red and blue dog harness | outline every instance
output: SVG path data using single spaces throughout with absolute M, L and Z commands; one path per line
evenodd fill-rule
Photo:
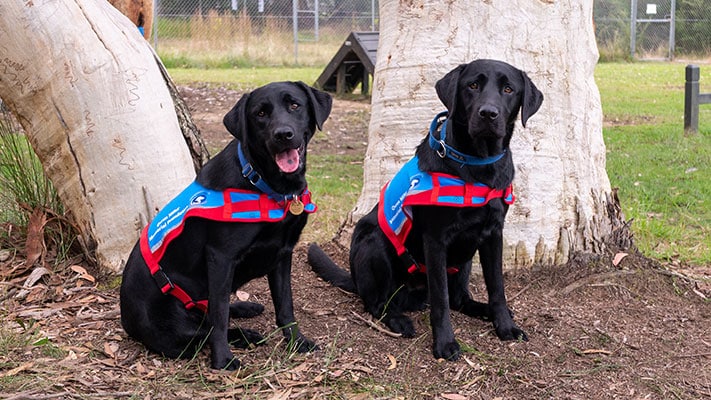
M 408 267 L 409 272 L 426 272 L 425 266 L 417 263 L 407 250 L 405 243 L 412 227 L 412 206 L 475 207 L 485 206 L 491 199 L 502 198 L 506 204 L 513 204 L 514 199 L 512 184 L 502 190 L 489 187 L 481 183 L 470 183 L 450 174 L 424 172 L 419 169 L 417 155 L 401 168 L 391 181 L 382 188 L 378 210 L 378 221 L 380 227 L 396 250 L 398 255 Z M 466 165 L 485 165 L 499 160 L 504 154 L 488 159 L 466 160 L 462 157 L 472 157 L 458 153 L 456 158 L 450 157 L 453 150 L 444 144 L 444 133 L 441 140 L 434 137 L 440 124 L 440 120 L 447 113 L 440 113 L 433 121 L 430 130 L 430 145 L 442 158 L 447 157 Z M 442 125 L 441 131 L 446 132 L 446 119 Z M 448 268 L 449 273 L 457 272 L 457 268 Z
M 280 201 L 274 199 L 272 195 L 263 192 L 235 189 L 228 189 L 224 191 L 217 191 L 206 188 L 194 181 L 162 209 L 149 225 L 143 229 L 140 239 L 141 252 L 152 276 L 163 294 L 170 294 L 177 298 L 184 304 L 186 309 L 196 308 L 207 313 L 207 300 L 194 301 L 184 290 L 170 280 L 159 264 L 170 242 L 180 235 L 184 227 L 185 219 L 195 217 L 216 221 L 249 223 L 266 222 L 278 222 L 284 219 L 294 203 L 299 203 L 299 210 L 303 204 L 303 212 L 316 213 L 317 207 L 311 200 L 311 194 L 306 188 L 299 196 L 291 196 Z

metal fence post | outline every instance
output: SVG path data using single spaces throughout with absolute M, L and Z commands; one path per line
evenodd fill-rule
M 292 11 L 293 15 L 292 19 L 293 29 L 294 51 L 294 63 L 298 65 L 298 0 L 292 0 Z
M 630 35 L 630 58 L 634 59 L 635 50 L 636 44 L 636 27 L 637 21 L 636 23 L 637 13 L 637 0 L 631 0 Z
M 668 55 L 669 60 L 673 60 L 675 53 L 675 40 L 676 18 L 676 0 L 671 0 L 669 34 L 669 57 Z
M 686 80 L 685 84 L 684 107 L 684 131 L 688 134 L 696 134 L 698 131 L 699 107 L 699 94 L 700 88 L 699 84 L 700 74 L 700 70 L 698 66 L 690 64 L 686 66 L 685 72 Z

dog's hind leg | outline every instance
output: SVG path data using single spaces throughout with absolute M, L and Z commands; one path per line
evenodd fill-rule
M 471 317 L 481 319 L 486 321 L 490 321 L 490 312 L 488 304 L 476 301 L 471 298 L 468 287 L 472 262 L 470 261 L 458 267 L 460 272 L 449 276 L 448 283 L 450 309 L 460 312 Z
M 381 321 L 392 331 L 400 334 L 404 337 L 414 337 L 415 329 L 411 319 L 403 314 L 403 306 L 408 305 L 408 289 L 403 286 L 399 286 L 393 274 L 393 267 L 387 260 L 382 257 L 381 253 L 372 249 L 373 246 L 359 246 L 351 253 L 351 273 L 357 284 L 357 292 L 363 301 L 365 310 L 376 319 Z
M 382 300 L 369 305 L 366 301 L 366 309 L 370 314 L 379 319 L 391 330 L 396 333 L 400 333 L 404 337 L 415 337 L 415 331 L 414 325 L 411 319 L 402 313 L 400 302 L 402 302 L 401 296 L 406 296 L 406 294 L 395 292 L 388 301 L 383 302 Z M 405 290 L 405 287 L 398 290 Z

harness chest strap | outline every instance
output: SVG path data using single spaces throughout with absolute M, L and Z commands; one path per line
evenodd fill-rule
M 418 206 L 471 207 L 482 207 L 488 204 L 491 200 L 500 198 L 507 204 L 512 204 L 515 199 L 511 184 L 503 190 L 491 188 L 483 184 L 466 182 L 455 176 L 439 173 L 429 173 L 420 171 L 417 165 L 419 160 L 415 157 L 406 163 L 390 182 L 382 188 L 378 210 L 378 219 L 379 225 L 396 250 L 398 255 L 411 273 L 418 272 L 426 272 L 426 266 L 417 263 L 407 250 L 405 243 L 412 228 L 412 219 L 411 206 Z M 458 269 L 450 266 L 448 273 L 456 273 Z
M 216 191 L 203 187 L 198 182 L 193 182 L 161 210 L 151 223 L 143 229 L 139 242 L 142 255 L 153 278 L 163 294 L 170 294 L 177 298 L 184 304 L 186 309 L 196 308 L 207 313 L 207 300 L 194 301 L 180 286 L 170 280 L 159 264 L 170 242 L 180 235 L 184 227 L 185 220 L 190 217 L 195 217 L 224 222 L 278 222 L 287 217 L 287 212 L 295 202 L 301 203 L 297 207 L 307 213 L 314 213 L 318 208 L 311 200 L 311 195 L 307 188 L 301 194 L 281 203 L 263 193 L 237 189 L 228 189 L 224 191 Z

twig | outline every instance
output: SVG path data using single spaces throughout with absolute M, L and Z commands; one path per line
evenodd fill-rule
M 366 318 L 355 312 L 351 311 L 352 314 L 367 325 L 375 329 L 380 332 L 392 337 L 401 337 L 403 334 L 396 333 L 382 327 L 373 321 L 369 318 Z
M 533 285 L 539 282 L 542 279 L 538 279 L 533 281 L 532 281 L 527 284 L 523 288 L 513 295 L 508 297 L 506 301 L 512 301 L 518 297 L 526 291 Z
M 677 355 L 673 357 L 677 358 L 688 358 L 707 357 L 711 357 L 711 352 L 706 352 L 708 353 L 702 353 L 683 355 Z

